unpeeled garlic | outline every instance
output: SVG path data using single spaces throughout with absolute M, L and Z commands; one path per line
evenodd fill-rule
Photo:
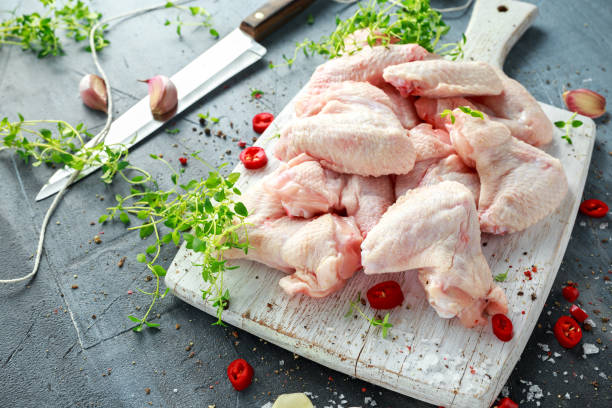
M 601 95 L 593 91 L 583 88 L 563 92 L 563 98 L 569 110 L 591 118 L 596 118 L 602 116 L 605 112 L 606 99 Z
M 168 77 L 161 75 L 157 75 L 142 82 L 146 82 L 148 84 L 148 88 L 150 100 L 150 108 L 154 118 L 161 121 L 165 121 L 172 117 L 176 113 L 178 102 L 177 90 L 174 84 Z
M 84 104 L 89 107 L 96 110 L 107 112 L 107 92 L 104 80 L 100 77 L 93 74 L 87 74 L 81 80 L 79 86 L 79 92 Z

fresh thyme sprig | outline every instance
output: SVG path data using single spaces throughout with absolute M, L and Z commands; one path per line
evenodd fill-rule
M 328 36 L 323 36 L 318 42 L 307 39 L 297 44 L 292 58 L 283 56 L 285 63 L 290 66 L 294 63 L 300 50 L 306 57 L 318 54 L 328 58 L 334 58 L 347 53 L 353 53 L 361 48 L 357 43 L 355 48 L 351 45 L 351 50 L 347 52 L 345 41 L 351 34 L 358 30 L 365 29 L 369 31 L 367 42 L 370 46 L 378 44 L 385 46 L 391 43 L 407 44 L 412 43 L 419 44 L 431 53 L 442 36 L 448 32 L 449 28 L 443 21 L 441 14 L 430 7 L 429 0 L 369 0 L 366 4 L 359 3 L 357 11 L 349 18 L 345 20 L 336 17 L 336 29 Z M 270 63 L 269 67 L 274 68 L 274 64 Z
M 218 38 L 219 34 L 217 30 L 212 27 L 212 16 L 207 10 L 202 7 L 194 6 L 185 6 L 176 4 L 173 2 L 168 1 L 165 6 L 167 8 L 174 8 L 179 10 L 188 12 L 193 17 L 201 17 L 201 21 L 184 22 L 179 15 L 174 22 L 166 18 L 164 25 L 167 26 L 176 25 L 176 32 L 179 37 L 182 36 L 182 27 L 187 26 L 191 26 L 209 28 L 209 32 L 213 37 Z
M 51 55 L 55 56 L 64 54 L 59 33 L 63 32 L 69 37 L 78 42 L 86 40 L 92 27 L 101 20 L 102 14 L 91 10 L 82 0 L 66 0 L 61 7 L 55 0 L 39 0 L 45 9 L 42 13 L 36 12 L 15 16 L 0 22 L 0 45 L 14 45 L 19 46 L 25 51 L 29 50 L 34 52 L 41 58 Z M 105 25 L 102 29 L 95 32 L 94 38 L 95 50 L 99 50 L 109 45 L 109 41 L 104 36 Z
M 558 128 L 566 130 L 565 134 L 561 138 L 566 140 L 568 144 L 572 145 L 573 143 L 570 132 L 573 128 L 577 128 L 583 125 L 583 122 L 575 119 L 577 114 L 576 112 L 566 121 L 557 121 L 553 124 Z
M 389 312 L 381 319 L 374 317 L 370 318 L 362 311 L 359 305 L 361 302 L 361 294 L 362 293 L 358 292 L 357 297 L 355 301 L 350 301 L 350 306 L 348 311 L 345 315 L 345 319 L 353 315 L 354 311 L 357 311 L 359 315 L 369 322 L 370 325 L 374 327 L 381 327 L 382 329 L 381 334 L 383 338 L 387 338 L 388 331 L 393 325 L 389 321 Z
M 484 120 L 484 116 L 482 112 L 477 110 L 472 109 L 466 106 L 459 106 L 458 109 L 467 114 L 468 114 L 473 117 L 480 118 Z M 443 118 L 450 116 L 451 124 L 455 124 L 455 117 L 450 109 L 446 109 L 440 113 L 440 117 Z
M 211 115 L 209 111 L 208 110 L 206 114 L 199 113 L 197 115 L 199 119 L 206 121 L 210 120 L 213 124 L 218 124 L 220 120 L 220 119 Z
M 19 114 L 19 121 L 12 122 L 6 117 L 0 121 L 0 151 L 11 150 L 27 163 L 32 159 L 32 167 L 38 167 L 43 163 L 61 165 L 76 170 L 81 170 L 90 166 L 102 166 L 101 180 L 110 184 L 117 174 L 126 181 L 132 184 L 140 184 L 151 180 L 150 174 L 144 170 L 133 166 L 127 161 L 129 151 L 122 145 L 109 146 L 102 143 L 89 147 L 83 147 L 87 138 L 92 137 L 81 122 L 75 127 L 62 120 L 25 120 L 23 116 Z M 125 173 L 128 169 L 139 172 L 141 174 L 129 179 Z M 55 133 L 41 126 L 55 125 L 56 129 Z
M 461 60 L 464 58 L 464 47 L 466 43 L 467 39 L 465 35 L 466 34 L 462 34 L 462 38 L 456 43 L 447 43 L 442 45 L 437 49 L 435 51 L 436 54 L 443 56 L 448 56 L 452 61 Z
M 141 292 L 153 297 L 151 305 L 142 318 L 130 316 L 131 321 L 141 323 L 134 330 L 141 331 L 144 325 L 151 326 L 147 319 L 151 310 L 157 299 L 166 295 L 159 290 L 159 281 L 166 273 L 165 268 L 156 263 L 162 246 L 171 242 L 178 246 L 184 239 L 187 248 L 202 256 L 202 263 L 195 265 L 201 267 L 202 279 L 210 285 L 201 296 L 217 308 L 218 321 L 214 324 L 223 324 L 221 319 L 223 311 L 229 304 L 229 292 L 223 285 L 223 276 L 225 271 L 237 268 L 236 266 L 228 266 L 223 256 L 224 251 L 233 248 L 248 251 L 248 235 L 246 229 L 245 218 L 248 214 L 245 205 L 237 199 L 242 193 L 234 186 L 241 174 L 233 172 L 226 177 L 220 173 L 225 164 L 215 169 L 210 166 L 195 153 L 191 155 L 211 169 L 206 179 L 193 179 L 185 184 L 179 184 L 180 173 L 174 170 L 168 162 L 154 155 L 149 157 L 162 162 L 172 170 L 171 180 L 174 186 L 171 190 L 143 190 L 133 189 L 128 196 L 116 195 L 117 205 L 108 209 L 108 215 L 103 215 L 99 221 L 103 222 L 117 217 L 126 224 L 130 222 L 130 216 L 144 221 L 141 225 L 130 227 L 129 230 L 139 230 L 140 237 L 144 239 L 155 233 L 155 241 L 145 252 L 138 255 L 137 260 L 145 264 L 156 278 L 157 283 L 155 292 Z M 162 224 L 167 229 L 167 233 L 161 234 Z
M 508 271 L 504 272 L 506 273 L 501 273 L 494 276 L 494 280 L 497 282 L 503 282 L 507 279 L 508 273 Z

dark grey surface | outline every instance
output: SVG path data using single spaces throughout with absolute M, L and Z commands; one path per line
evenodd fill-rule
M 211 326 L 212 318 L 169 295 L 155 309 L 163 330 L 134 334 L 126 314 L 141 313 L 149 300 L 134 290 L 152 290 L 152 282 L 145 282 L 146 271 L 134 258 L 148 245 L 119 224 L 91 225 L 126 187 L 120 182 L 108 187 L 92 176 L 71 188 L 50 222 L 40 274 L 28 284 L 0 286 L 0 405 L 8 407 L 61 406 L 175 406 L 260 407 L 283 392 L 311 391 L 316 406 L 368 406 L 363 397 L 371 397 L 380 407 L 425 407 L 429 405 L 329 370 L 236 329 Z M 508 393 L 524 407 L 611 407 L 612 354 L 609 349 L 612 327 L 600 319 L 612 316 L 610 287 L 611 251 L 609 217 L 593 220 L 579 214 L 566 255 L 540 320 L 508 383 Z M 321 59 L 302 59 L 292 68 L 268 69 L 267 60 L 280 61 L 283 53 L 292 53 L 293 44 L 305 37 L 316 38 L 332 29 L 335 15 L 349 16 L 350 7 L 320 0 L 291 24 L 263 42 L 270 52 L 264 60 L 234 78 L 167 126 L 182 130 L 177 136 L 160 131 L 132 152 L 130 161 L 153 171 L 158 178 L 169 178 L 147 155 L 160 152 L 174 164 L 183 153 L 201 150 L 210 163 L 236 162 L 239 150 L 232 138 L 248 141 L 255 135 L 250 128 L 250 117 L 263 110 L 277 114 L 302 86 Z M 566 88 L 588 87 L 610 97 L 612 61 L 611 30 L 612 3 L 608 0 L 588 1 L 536 1 L 541 14 L 510 54 L 504 70 L 524 84 L 539 100 L 562 108 L 561 92 Z M 104 123 L 104 116 L 82 106 L 77 89 L 81 75 L 95 71 L 89 54 L 70 44 L 64 57 L 41 60 L 12 46 L 0 48 L 0 115 L 15 119 L 18 111 L 29 119 L 60 118 L 75 124 L 82 121 L 95 131 Z M 162 22 L 178 13 L 166 9 L 113 24 L 107 36 L 113 43 L 100 54 L 115 92 L 115 113 L 119 115 L 146 93 L 146 86 L 135 81 L 161 73 L 171 75 L 215 42 L 204 30 L 185 29 L 182 40 Z M 33 169 L 6 152 L 0 155 L 0 261 L 3 279 L 20 276 L 30 271 L 39 226 L 50 201 L 34 202 L 35 195 L 54 170 L 48 168 Z M 549 329 L 569 305 L 560 294 L 565 281 L 578 281 L 581 292 L 579 301 L 598 326 L 584 335 L 583 342 L 596 344 L 601 352 L 583 358 L 581 347 L 566 351 L 560 347 Z M 584 198 L 600 198 L 610 203 L 612 155 L 610 113 L 597 120 L 597 137 Z M 212 12 L 216 29 L 224 36 L 262 1 L 197 1 Z M 224 374 L 228 363 L 239 356 L 248 360 L 255 368 L 256 382 L 244 392 L 234 392 Z M 227 140 L 200 135 L 196 114 L 208 112 L 223 119 L 217 128 L 228 134 Z M 93 7 L 111 16 L 152 2 L 95 1 Z M 469 13 L 445 17 L 452 28 L 446 40 L 455 42 L 468 23 Z M 540 386 L 544 396 L 528 401 L 529 387 Z M 250 100 L 250 87 L 266 91 L 261 101 Z M 177 250 L 166 246 L 162 260 L 167 266 Z M 435 6 L 448 8 L 463 1 L 433 0 Z M 555 363 L 542 360 L 546 353 L 538 343 L 549 346 Z M 197 177 L 203 169 L 190 162 L 186 172 Z M 18 11 L 29 11 L 34 1 L 24 1 Z M 309 12 L 316 18 L 313 27 L 304 23 Z M 92 244 L 92 237 L 103 232 L 101 245 Z M 1 8 L 9 8 L 21 2 L 4 0 Z M 127 255 L 125 266 L 118 269 L 117 261 Z M 184 349 L 193 341 L 194 356 Z

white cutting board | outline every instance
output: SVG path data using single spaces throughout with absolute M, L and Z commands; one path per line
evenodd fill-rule
M 592 120 L 580 116 L 585 125 L 573 131 L 573 146 L 561 139 L 562 131 L 556 128 L 553 142 L 544 150 L 561 160 L 569 182 L 569 192 L 557 211 L 539 223 L 520 233 L 501 237 L 483 235 L 484 251 L 494 276 L 510 269 L 507 280 L 500 284 L 507 294 L 515 335 L 509 343 L 500 342 L 492 333 L 490 324 L 482 328 L 465 329 L 455 320 L 440 319 L 429 305 L 414 272 L 368 276 L 359 271 L 340 292 L 323 299 L 286 296 L 277 283 L 284 273 L 250 261 L 235 261 L 240 268 L 226 273 L 224 285 L 231 293 L 230 308 L 223 313 L 224 321 L 304 357 L 336 370 L 415 398 L 446 407 L 485 408 L 492 404 L 509 376 L 528 340 L 540 314 L 562 260 L 574 223 L 587 174 L 595 138 L 595 126 Z M 534 19 L 537 11 L 535 6 L 514 1 L 478 0 L 467 31 L 468 45 L 466 57 L 484 60 L 501 67 L 507 52 Z M 370 327 L 364 319 L 344 318 L 350 301 L 376 283 L 390 279 L 399 280 L 406 296 L 403 307 L 394 309 L 389 317 L 393 326 L 387 339 L 381 339 L 380 330 Z M 169 268 L 166 283 L 179 298 L 212 315 L 216 309 L 202 300 L 201 291 L 206 288 L 196 265 L 200 260 L 183 245 Z M 240 187 L 243 191 L 277 167 L 279 162 L 273 157 L 274 134 L 294 117 L 292 101 L 283 110 L 269 129 L 259 138 L 258 145 L 266 149 L 270 162 L 264 170 L 248 171 L 240 165 L 234 170 L 241 172 Z M 549 105 L 541 104 L 551 121 L 567 120 L 572 113 Z M 526 280 L 523 272 L 537 264 L 532 280 Z M 365 313 L 372 316 L 375 312 L 366 306 Z M 498 6 L 505 6 L 506 12 L 498 12 Z

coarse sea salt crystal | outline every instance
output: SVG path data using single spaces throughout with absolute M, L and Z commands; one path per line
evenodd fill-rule
M 561 356 L 561 354 L 557 352 L 555 352 L 554 351 L 553 356 L 557 358 Z
M 549 345 L 541 343 L 538 342 L 537 344 L 542 350 L 546 352 L 550 351 Z
M 599 376 L 605 379 L 607 379 L 607 377 L 605 373 L 603 372 L 601 372 L 600 371 Z
M 571 399 L 570 396 L 569 392 L 568 394 L 567 392 L 564 396 L 564 399 L 569 400 Z
M 599 348 L 593 344 L 591 343 L 584 343 L 583 346 L 583 351 L 585 355 L 595 354 L 599 353 Z
M 605 223 L 601 223 L 599 226 L 600 229 L 603 230 L 607 228 L 608 227 L 608 223 L 606 221 Z
M 541 388 L 536 384 L 532 384 L 534 385 L 529 386 L 528 391 L 526 397 L 528 402 L 535 400 L 537 400 L 543 397 L 543 392 Z
M 582 227 L 585 227 L 587 225 L 585 221 L 582 221 L 578 224 Z

